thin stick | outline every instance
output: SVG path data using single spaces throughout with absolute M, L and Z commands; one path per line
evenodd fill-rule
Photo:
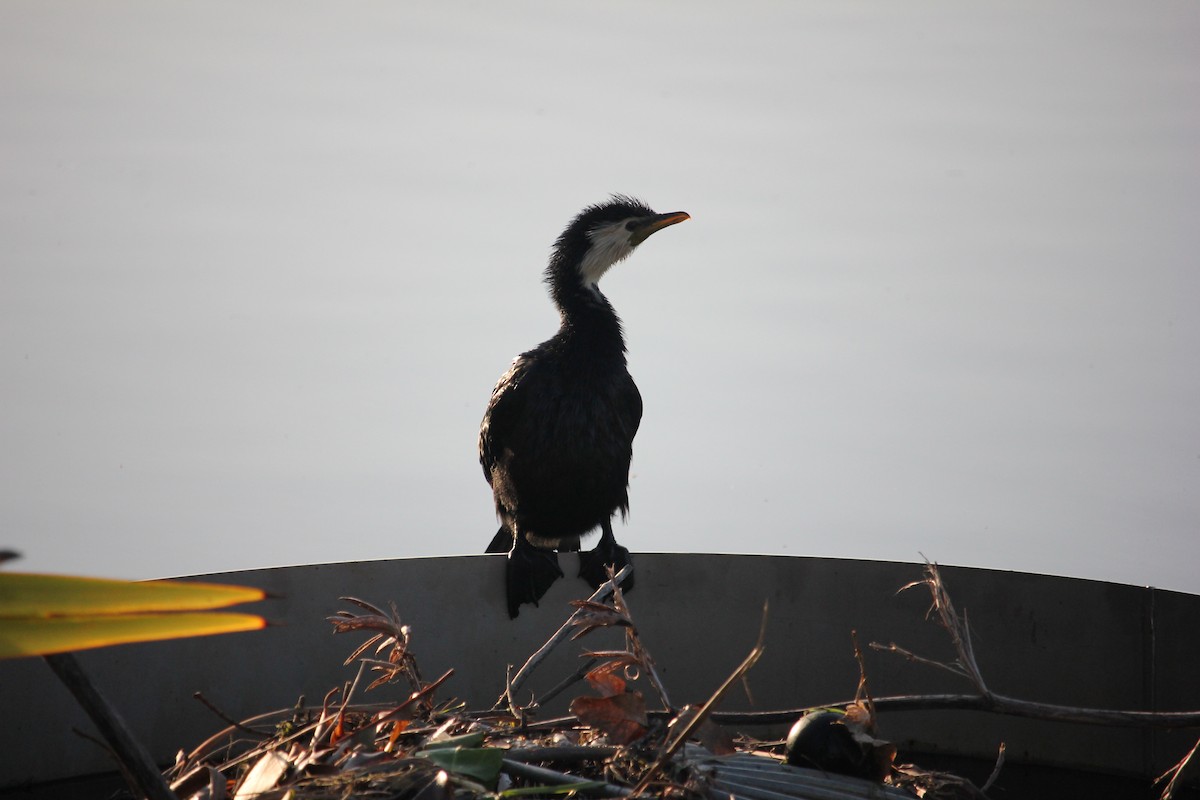
M 273 734 L 266 733 L 249 727 L 229 716 L 207 699 L 201 692 L 198 691 L 193 693 L 193 698 L 200 702 L 210 711 L 221 720 L 231 727 L 259 739 L 269 739 Z
M 953 663 L 940 662 L 918 656 L 894 644 L 886 645 L 871 643 L 871 648 L 899 654 L 910 660 L 942 668 L 967 678 L 977 689 L 979 695 L 963 697 L 961 706 L 1018 716 L 1102 725 L 1160 727 L 1193 727 L 1200 719 L 1200 712 L 1162 712 L 1120 711 L 1071 707 L 1031 702 L 997 694 L 988 688 L 976 659 L 966 611 L 959 615 L 942 580 L 937 563 L 927 562 L 924 568 L 925 578 L 902 587 L 900 591 L 923 585 L 929 589 L 933 604 L 930 612 L 936 612 L 939 624 L 946 630 L 952 641 L 957 657 Z
M 117 754 L 103 739 L 97 737 L 72 725 L 71 731 L 77 736 L 88 742 L 93 744 L 98 747 L 113 760 L 127 786 L 132 787 L 137 785 L 136 779 Z
M 598 761 L 608 759 L 620 752 L 620 748 L 615 746 L 558 745 L 554 746 L 511 748 L 505 752 L 505 759 L 524 763 L 553 761 L 560 762 Z
M 1120 710 L 1074 707 L 1022 700 L 993 694 L 989 697 L 973 694 L 932 694 L 873 697 L 873 704 L 878 712 L 935 710 L 972 710 L 1029 718 L 1110 727 L 1169 729 L 1200 728 L 1200 711 L 1154 711 Z M 848 705 L 855 701 L 845 699 L 801 708 L 765 711 L 731 712 L 713 712 L 712 717 L 717 723 L 737 725 L 772 725 L 790 722 L 810 711 Z
M 511 705 L 516 692 L 533 671 L 561 641 L 567 638 L 572 631 L 575 619 L 584 612 L 577 610 L 563 624 L 558 631 L 529 658 L 507 685 L 505 692 L 497 701 L 493 708 L 502 708 L 507 700 Z M 626 577 L 633 568 L 627 565 L 611 580 L 600 586 L 588 600 L 592 602 L 599 602 L 612 593 L 613 587 Z
M 734 684 L 743 678 L 763 654 L 765 633 L 769 605 L 765 602 L 758 640 L 748 655 L 743 661 L 679 732 L 657 760 L 642 778 L 632 792 L 634 796 L 643 794 L 651 783 L 680 748 L 710 715 L 716 705 Z
M 856 694 L 855 701 L 865 703 L 868 719 L 868 732 L 873 735 L 877 732 L 877 717 L 875 705 L 869 689 L 864 656 L 858 643 L 857 630 L 852 629 L 851 636 L 854 653 L 860 672 L 860 679 Z
M 973 683 L 980 694 L 986 697 L 993 696 L 983 678 L 974 653 L 966 610 L 960 618 L 942 581 L 937 563 L 926 562 L 924 569 L 925 579 L 906 584 L 900 591 L 924 584 L 931 592 L 933 604 L 931 610 L 937 613 L 939 623 L 950 635 L 957 657 L 955 664 L 946 664 L 922 658 L 893 644 L 889 649 L 902 654 L 911 660 L 936 665 L 966 677 Z
M 574 673 L 566 678 L 557 685 L 541 695 L 538 700 L 539 704 L 544 704 L 549 702 L 555 697 L 571 686 L 583 679 L 586 675 L 597 662 L 597 658 L 592 658 L 585 661 L 581 667 Z
M 664 709 L 673 710 L 665 686 L 658 674 L 653 660 L 649 653 L 643 646 L 635 628 L 626 631 L 627 641 L 643 666 L 647 671 L 649 679 L 658 694 Z M 632 615 L 619 586 L 619 581 L 614 578 L 609 581 L 616 587 L 613 592 L 613 607 L 628 619 L 632 620 Z
M 583 784 L 596 784 L 592 780 L 505 758 L 502 762 L 503 771 L 511 775 L 528 778 L 537 781 L 560 785 Z M 603 782 L 603 785 L 583 786 L 579 791 L 591 794 L 598 794 L 605 797 L 629 797 L 632 793 L 630 789 Z
M 893 653 L 902 657 L 911 662 L 942 669 L 958 676 L 970 679 L 970 675 L 956 664 L 949 664 L 920 656 L 894 643 L 885 645 L 871 641 L 869 646 L 874 650 Z
M 119 760 L 130 773 L 136 784 L 129 788 L 152 800 L 178 800 L 145 749 L 132 735 L 124 721 L 113 707 L 90 680 L 72 653 L 61 653 L 43 656 L 46 662 L 70 691 L 117 755 Z
M 1006 745 L 1002 742 L 999 746 L 997 758 L 994 768 L 988 778 L 979 790 L 985 794 L 991 787 L 998 778 L 1005 760 Z
M 1196 761 L 1197 752 L 1200 751 L 1200 739 L 1194 747 L 1184 756 L 1182 760 L 1164 774 L 1155 779 L 1156 784 L 1162 782 L 1170 775 L 1170 779 L 1161 796 L 1161 800 L 1172 800 L 1177 789 L 1182 787 L 1199 765 Z

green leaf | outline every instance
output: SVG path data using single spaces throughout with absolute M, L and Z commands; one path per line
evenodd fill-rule
M 57 575 L 0 572 L 0 618 L 13 618 L 176 611 L 198 611 L 260 600 L 266 596 L 262 590 L 246 587 L 196 582 L 172 581 L 147 581 L 141 582 Z
M 261 629 L 267 624 L 261 617 L 237 613 L 197 613 L 205 610 L 260 600 L 266 596 L 262 590 L 246 587 L 183 581 L 155 581 L 137 582 L 69 576 L 0 572 L 0 659 L 67 652 L 119 644 Z
M 225 612 L 199 613 L 181 613 L 9 618 L 0 617 L 0 659 L 74 651 L 125 643 L 141 642 L 260 629 L 266 626 L 265 620 L 258 616 Z
M 419 751 L 416 756 L 427 758 L 442 769 L 493 785 L 499 775 L 505 751 L 498 748 L 474 748 L 454 747 Z

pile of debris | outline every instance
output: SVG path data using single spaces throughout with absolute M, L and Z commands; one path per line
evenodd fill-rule
M 742 798 L 749 800 L 872 798 L 979 798 L 984 792 L 962 778 L 895 763 L 896 747 L 875 737 L 875 710 L 862 674 L 856 701 L 843 707 L 790 711 L 797 723 L 786 741 L 762 741 L 724 729 L 714 712 L 727 692 L 742 681 L 763 651 L 762 637 L 743 662 L 701 707 L 674 708 L 618 586 L 625 573 L 615 576 L 588 600 L 575 602 L 573 614 L 507 683 L 507 690 L 491 709 L 476 710 L 439 695 L 452 670 L 430 682 L 422 677 L 412 647 L 414 632 L 404 625 L 394 607 L 389 612 L 363 600 L 342 598 L 357 608 L 331 618 L 336 633 L 367 632 L 371 637 L 352 652 L 346 665 L 358 663 L 358 675 L 348 687 L 330 692 L 319 707 L 297 706 L 229 725 L 188 754 L 181 754 L 167 777 L 176 797 L 189 800 L 329 800 L 351 798 L 402 800 L 454 800 L 581 795 L 601 797 Z M 552 649 L 601 629 L 623 631 L 624 649 L 584 650 L 585 666 L 549 694 L 557 694 L 584 681 L 590 688 L 570 703 L 570 716 L 534 721 L 535 706 L 516 703 L 520 685 Z M 384 685 L 405 687 L 408 698 L 399 704 L 357 703 L 359 694 Z M 640 686 L 656 693 L 662 711 L 649 710 Z

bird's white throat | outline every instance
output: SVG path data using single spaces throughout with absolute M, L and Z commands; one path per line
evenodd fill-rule
M 579 268 L 580 279 L 584 286 L 595 286 L 610 267 L 630 255 L 635 248 L 630 241 L 630 232 L 623 221 L 600 226 L 592 230 L 588 235 L 592 243 Z

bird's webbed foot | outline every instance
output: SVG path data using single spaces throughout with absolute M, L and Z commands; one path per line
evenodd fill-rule
M 530 603 L 536 606 L 552 584 L 563 575 L 554 551 L 535 547 L 527 542 L 523 535 L 517 535 L 508 556 L 506 570 L 508 612 L 511 619 L 518 616 L 520 606 L 525 603 Z
M 594 550 L 579 553 L 580 565 L 579 576 L 595 589 L 608 580 L 607 567 L 611 565 L 616 573 L 626 566 L 632 566 L 632 560 L 628 549 L 618 544 L 612 532 L 611 523 L 606 521 L 602 526 L 602 535 Z M 634 585 L 634 575 L 632 571 L 620 584 L 622 591 L 631 591 Z

